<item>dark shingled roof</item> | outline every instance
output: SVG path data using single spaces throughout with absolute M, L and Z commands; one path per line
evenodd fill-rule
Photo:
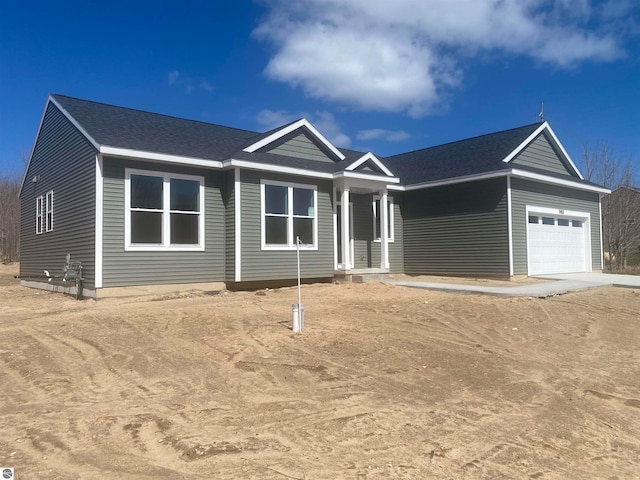
M 323 162 L 258 152 L 248 153 L 242 150 L 295 122 L 284 125 L 263 133 L 233 128 L 138 110 L 79 99 L 53 93 L 52 98 L 73 117 L 98 144 L 113 147 L 150 152 L 222 161 L 231 158 L 243 159 L 267 164 L 307 169 L 320 172 L 331 173 L 342 170 L 365 153 L 344 149 L 340 149 L 347 159 L 340 162 Z
M 221 161 L 233 158 L 262 163 L 329 173 L 341 172 L 365 153 L 347 149 L 339 149 L 345 156 L 345 160 L 334 162 L 326 162 L 261 152 L 248 153 L 242 150 L 288 125 L 261 133 L 121 107 L 54 94 L 52 98 L 77 121 L 82 128 L 100 145 L 118 148 Z M 402 184 L 407 185 L 509 169 L 513 166 L 502 161 L 536 130 L 541 124 L 538 123 L 419 150 L 379 159 L 394 175 L 399 176 Z M 528 170 L 546 175 L 580 180 L 569 175 L 560 175 L 519 165 L 519 169 Z M 371 176 L 377 173 L 367 171 Z
M 99 145 L 151 152 L 215 160 L 224 160 L 250 143 L 261 134 L 255 132 L 126 108 L 73 98 L 56 94 L 51 97 L 63 107 Z
M 462 140 L 454 142 L 384 158 L 385 162 L 395 174 L 400 176 L 401 184 L 414 184 L 456 177 L 483 173 L 512 168 L 512 166 L 502 161 L 536 130 L 541 124 L 537 123 L 521 127 Z

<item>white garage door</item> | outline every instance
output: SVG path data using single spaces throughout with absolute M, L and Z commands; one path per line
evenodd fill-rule
M 588 220 L 583 217 L 573 217 L 546 213 L 528 212 L 527 235 L 529 262 L 529 275 L 580 272 L 588 271 L 587 239 Z

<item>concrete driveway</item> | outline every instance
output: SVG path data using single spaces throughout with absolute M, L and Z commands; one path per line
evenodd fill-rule
M 566 293 L 610 286 L 640 288 L 640 276 L 596 273 L 575 273 L 571 274 L 562 274 L 538 276 L 534 277 L 548 281 L 532 284 L 522 285 L 511 287 L 495 287 L 478 285 L 417 282 L 389 279 L 384 282 L 412 288 L 417 288 L 464 293 L 475 293 L 500 296 L 517 296 L 542 298 Z
M 636 287 L 640 287 L 640 275 L 607 274 L 605 273 L 572 273 L 568 274 L 560 274 L 536 276 L 536 278 L 555 280 L 581 282 L 603 286 Z

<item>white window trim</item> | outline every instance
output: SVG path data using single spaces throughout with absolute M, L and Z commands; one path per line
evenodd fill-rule
M 36 235 L 40 235 L 44 233 L 53 231 L 53 190 L 49 190 L 46 194 L 38 196 L 36 199 L 36 207 L 35 230 Z M 51 222 L 48 221 L 49 215 L 51 212 Z
M 205 199 L 204 176 L 198 176 L 173 173 L 151 170 L 142 170 L 125 168 L 125 197 L 124 201 L 125 217 L 125 251 L 203 251 L 205 248 L 205 212 L 204 208 L 205 204 Z M 131 244 L 131 175 L 142 175 L 163 178 L 163 183 L 162 236 L 163 241 L 162 244 Z M 190 245 L 182 245 L 170 244 L 170 214 L 172 213 L 170 209 L 170 178 L 195 181 L 199 181 L 199 201 L 198 244 Z
M 45 231 L 48 232 L 53 231 L 54 227 L 54 215 L 53 208 L 54 200 L 53 189 L 45 195 L 46 201 L 45 200 L 46 206 L 44 214 Z M 49 222 L 49 213 L 51 219 Z
M 388 196 L 388 218 L 390 234 L 387 240 L 390 243 L 394 243 L 395 232 L 394 223 L 394 204 L 393 197 Z M 376 236 L 376 225 L 379 221 L 378 217 L 378 213 L 376 207 L 376 201 L 380 201 L 381 197 L 378 195 L 374 195 L 372 200 L 373 218 L 373 241 L 377 243 L 381 242 L 381 238 Z M 382 227 L 381 230 L 382 233 Z
M 40 235 L 44 232 L 43 225 L 44 227 L 43 221 L 44 197 L 42 195 L 36 198 L 36 210 L 35 227 L 35 231 L 36 235 Z
M 313 245 L 302 244 L 299 246 L 300 250 L 318 250 L 318 210 L 317 185 L 285 182 L 270 180 L 261 180 L 260 189 L 261 217 L 261 249 L 269 251 L 285 251 L 296 250 L 295 238 L 293 238 L 293 188 L 297 188 L 313 190 L 314 211 L 313 224 Z M 287 245 L 278 245 L 266 244 L 265 214 L 265 185 L 288 187 L 287 198 L 288 205 L 287 224 Z

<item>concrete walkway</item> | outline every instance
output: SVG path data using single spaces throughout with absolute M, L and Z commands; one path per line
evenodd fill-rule
M 495 287 L 478 285 L 418 282 L 389 279 L 384 281 L 390 284 L 407 287 L 463 293 L 475 293 L 499 296 L 530 297 L 543 298 L 573 292 L 611 286 L 640 288 L 640 276 L 594 273 L 576 273 L 572 274 L 563 274 L 536 276 L 547 281 L 533 284 L 521 285 L 510 287 Z

